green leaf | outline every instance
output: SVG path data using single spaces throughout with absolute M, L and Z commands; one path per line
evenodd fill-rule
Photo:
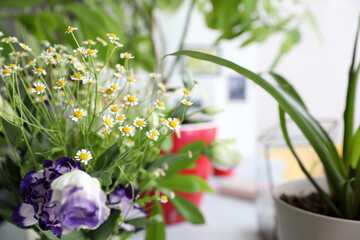
M 195 193 L 203 191 L 213 192 L 212 191 L 211 187 L 207 184 L 205 180 L 197 176 L 193 175 L 176 175 L 169 178 L 167 177 L 163 178 L 159 178 L 158 181 L 159 187 L 167 188 L 169 189 L 187 193 Z
M 154 195 L 155 196 L 144 197 L 137 200 L 136 199 L 136 203 L 137 203 L 143 206 L 145 204 L 154 200 L 158 200 L 159 199 L 158 197 Z
M 2 125 L 6 134 L 10 141 L 13 145 L 16 145 L 17 141 L 22 137 L 22 133 L 19 127 L 12 124 L 7 121 L 3 118 L 1 116 L 1 119 Z
M 205 220 L 203 216 L 197 207 L 191 202 L 183 197 L 179 195 L 176 195 L 175 198 L 174 198 L 170 200 L 171 202 L 182 217 L 187 221 L 194 224 L 201 224 L 205 223 Z
M 118 143 L 115 143 L 101 155 L 96 159 L 95 168 L 95 170 L 100 170 L 106 167 L 107 166 L 109 166 L 111 161 L 115 161 L 118 157 L 120 153 L 120 149 L 119 148 Z
M 154 221 L 150 222 L 147 228 L 146 233 L 146 240 L 164 240 L 166 239 L 165 234 L 165 224 L 164 220 L 160 221 Z M 153 217 L 157 215 L 161 215 L 163 220 L 164 218 L 164 216 L 162 208 L 157 200 L 154 204 L 154 207 L 151 213 L 152 218 Z
M 22 8 L 35 5 L 36 4 L 41 2 L 43 0 L 15 0 L 17 1 L 11 0 L 1 0 L 0 2 L 0 6 L 3 7 L 18 8 Z
M 360 156 L 360 127 L 359 127 L 356 133 L 352 139 L 351 138 L 350 150 L 349 148 L 350 158 L 350 164 L 355 170 L 359 162 Z
M 323 164 L 329 183 L 334 191 L 337 200 L 340 201 L 342 191 L 342 187 L 345 181 L 345 176 L 347 176 L 347 170 L 344 164 L 340 158 L 333 143 L 329 140 L 327 136 L 316 121 L 296 99 L 280 87 L 272 84 L 268 82 L 260 76 L 234 63 L 224 59 L 211 55 L 199 52 L 187 50 L 183 50 L 169 55 L 186 55 L 197 59 L 209 61 L 231 69 L 253 81 L 266 91 L 278 102 L 281 107 L 294 121 L 313 147 Z
M 102 172 L 100 176 L 100 180 L 102 185 L 106 187 L 111 185 L 112 184 L 112 180 L 111 175 L 113 175 L 109 172 L 105 171 L 106 172 Z
M 89 239 L 93 240 L 106 239 L 113 233 L 114 228 L 118 227 L 116 226 L 120 215 L 120 211 L 113 211 L 108 218 L 104 223 L 100 225 L 100 227 L 94 230 L 90 231 L 88 235 Z
M 86 238 L 83 232 L 81 231 L 74 231 L 69 234 L 66 234 L 61 236 L 61 240 L 85 240 Z

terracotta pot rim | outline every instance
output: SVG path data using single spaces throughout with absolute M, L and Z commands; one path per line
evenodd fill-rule
M 208 129 L 217 128 L 218 126 L 218 124 L 214 121 L 210 121 L 208 122 L 195 123 L 183 124 L 181 125 L 181 129 L 179 129 L 183 132 L 186 131 L 190 131 L 199 130 Z
M 281 190 L 285 185 L 291 184 L 295 184 L 299 182 L 303 182 L 305 181 L 311 184 L 307 178 L 302 178 L 304 179 L 298 179 L 286 182 L 275 187 L 272 193 L 273 197 L 277 203 L 278 203 L 285 207 L 291 209 L 289 210 L 295 211 L 301 214 L 306 214 L 314 217 L 319 218 L 326 220 L 338 221 L 346 223 L 353 223 L 360 224 L 360 220 L 352 220 L 327 216 L 316 213 L 315 213 L 298 208 L 291 205 L 285 202 L 278 197 L 283 193 Z M 325 182 L 325 178 L 317 178 L 314 180 Z

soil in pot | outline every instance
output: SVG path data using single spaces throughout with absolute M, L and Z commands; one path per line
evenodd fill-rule
M 311 194 L 303 196 L 299 196 L 282 194 L 280 197 L 280 199 L 289 204 L 293 206 L 304 210 L 323 215 L 328 216 L 332 216 L 326 204 L 323 200 L 318 193 L 311 193 Z

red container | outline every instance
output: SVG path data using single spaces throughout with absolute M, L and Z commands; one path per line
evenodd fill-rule
M 234 174 L 234 170 L 233 169 L 225 170 L 221 170 L 214 167 L 214 175 L 219 176 L 232 176 Z
M 208 144 L 215 139 L 217 130 L 217 125 L 213 123 L 201 123 L 197 124 L 188 124 L 182 125 L 181 132 L 181 138 L 178 138 L 174 133 L 173 138 L 173 148 L 170 152 L 174 153 L 178 152 L 181 148 L 190 143 L 196 141 L 200 140 L 204 140 Z M 212 165 L 210 161 L 206 156 L 202 155 L 195 163 L 196 167 L 192 169 L 186 169 L 180 172 L 180 174 L 187 174 L 196 175 L 206 180 L 207 180 L 212 172 Z M 170 202 L 162 205 L 164 212 L 165 219 L 167 224 L 174 224 L 179 223 L 185 221 L 181 216 L 176 210 Z M 197 206 L 199 206 L 204 194 L 203 192 L 195 193 L 194 194 L 177 192 L 175 193 L 184 197 L 192 202 Z

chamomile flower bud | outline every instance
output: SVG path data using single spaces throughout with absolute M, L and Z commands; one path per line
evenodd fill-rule
M 66 83 L 65 78 L 61 78 L 54 84 L 56 85 L 52 88 L 57 89 L 61 89 Z
M 80 149 L 82 150 L 78 150 L 75 157 L 75 160 L 80 161 L 80 162 L 85 164 L 86 165 L 89 163 L 87 162 L 93 158 L 91 152 L 85 149 Z
M 124 97 L 123 100 L 124 100 L 126 105 L 131 106 L 139 105 L 138 104 L 138 99 L 134 96 L 128 95 Z
M 191 106 L 193 103 L 189 101 L 185 100 L 187 99 L 183 99 L 182 98 L 181 103 L 187 106 Z
M 165 108 L 165 106 L 163 102 L 157 99 L 157 100 L 153 102 L 155 108 L 160 110 L 164 110 Z
M 36 68 L 38 69 L 34 69 L 33 72 L 35 75 L 39 76 L 44 75 L 42 76 L 46 76 L 46 71 L 42 68 Z
M 37 93 L 39 95 L 42 93 L 44 93 L 46 88 L 46 85 L 40 82 L 36 82 L 35 84 L 34 82 L 34 88 L 32 88 L 32 92 L 35 93 Z
M 141 131 L 145 126 L 146 128 L 147 123 L 144 118 L 136 117 L 133 122 L 133 124 L 135 127 L 140 129 Z
M 123 136 L 133 136 L 135 133 L 135 128 L 131 126 L 127 125 L 123 126 L 120 126 L 119 129 Z
M 125 52 L 126 53 L 121 53 L 120 56 L 120 58 L 125 59 L 132 59 L 135 57 L 131 55 L 133 54 L 129 53 Z
M 113 127 L 115 122 L 114 118 L 109 115 L 104 115 L 102 119 L 103 119 L 105 127 L 108 129 Z
M 32 49 L 28 46 L 22 43 L 19 43 L 19 44 L 23 50 L 24 49 L 26 51 L 31 51 Z
M 166 126 L 171 130 L 176 130 L 180 129 L 181 125 L 180 126 L 180 121 L 178 119 L 174 118 L 168 118 L 167 121 Z
M 101 43 L 104 47 L 108 45 L 108 43 L 104 40 L 99 37 L 96 37 L 96 40 Z
M 76 30 L 78 30 L 78 28 L 73 27 L 69 26 L 68 27 L 65 32 L 67 34 L 71 33 Z
M 87 111 L 83 109 L 79 108 L 75 108 L 74 111 L 75 112 L 71 115 L 69 115 L 72 120 L 76 122 L 83 117 L 85 117 L 87 115 Z

